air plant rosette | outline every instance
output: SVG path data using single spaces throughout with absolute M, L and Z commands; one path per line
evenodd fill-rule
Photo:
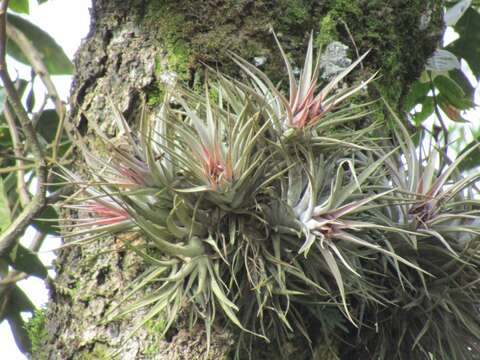
M 136 329 L 160 314 L 167 319 L 165 333 L 181 312 L 189 313 L 190 325 L 203 320 L 209 345 L 212 326 L 216 321 L 238 331 L 237 358 L 256 341 L 277 341 L 280 350 L 294 334 L 302 334 L 313 352 L 321 345 L 340 357 L 352 351 L 361 358 L 458 359 L 474 358 L 473 350 L 479 337 L 479 207 L 473 185 L 479 174 L 464 177 L 456 170 L 468 151 L 439 174 L 433 151 L 425 158 L 417 156 L 423 145 L 415 146 L 401 121 L 391 114 L 390 133 L 369 118 L 369 104 L 356 104 L 353 97 L 374 78 L 350 87 L 339 87 L 345 78 L 364 58 L 366 54 L 321 87 L 319 59 L 314 60 L 311 36 L 302 72 L 297 79 L 281 46 L 289 80 L 286 92 L 272 83 L 259 69 L 237 56 L 231 55 L 247 78 L 243 82 L 212 71 L 202 96 L 177 84 L 170 85 L 157 117 L 142 114 L 139 132 L 132 131 L 119 112 L 115 110 L 117 126 L 128 142 L 131 152 L 114 145 L 101 131 L 97 134 L 112 150 L 110 159 L 102 158 L 84 150 L 92 181 L 86 182 L 66 169 L 68 178 L 80 184 L 84 196 L 71 200 L 92 214 L 94 220 L 78 224 L 79 230 L 69 235 L 77 244 L 99 240 L 104 236 L 133 232 L 141 234 L 143 241 L 125 245 L 140 255 L 148 266 L 119 304 L 109 312 L 109 321 L 145 306 L 148 310 Z M 150 289 L 143 299 L 132 301 L 141 290 Z

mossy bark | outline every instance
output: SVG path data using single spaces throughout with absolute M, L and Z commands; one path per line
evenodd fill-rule
M 221 0 L 94 0 L 92 7 L 92 28 L 75 59 L 76 71 L 71 98 L 70 129 L 76 128 L 94 149 L 97 143 L 93 130 L 98 125 L 113 137 L 115 133 L 110 130 L 113 118 L 109 97 L 135 127 L 141 102 L 146 99 L 150 111 L 154 111 L 162 96 L 161 74 L 167 71 L 175 71 L 181 80 L 194 88 L 202 82 L 202 63 L 221 68 L 233 76 L 239 75 L 229 58 L 228 49 L 249 60 L 259 57 L 267 59 L 263 67 L 273 78 L 280 80 L 285 72 L 270 29 L 274 29 L 291 58 L 299 64 L 310 32 L 314 32 L 319 47 L 337 39 L 351 48 L 351 58 L 372 48 L 363 68 L 354 75 L 362 77 L 377 70 L 381 71 L 381 78 L 371 92 L 373 97 L 381 93 L 401 108 L 402 98 L 421 71 L 426 60 L 437 46 L 443 25 L 441 19 L 442 1 L 438 0 Z M 48 332 L 42 336 L 40 351 L 32 355 L 32 359 L 108 359 L 110 351 L 120 349 L 119 359 L 228 359 L 235 335 L 220 327 L 215 329 L 210 352 L 207 357 L 204 331 L 200 328 L 190 330 L 182 328 L 181 321 L 164 338 L 160 338 L 161 322 L 152 321 L 127 340 L 129 334 L 142 312 L 113 323 L 102 323 L 106 313 L 122 298 L 131 282 L 142 270 L 141 259 L 122 248 L 122 238 L 109 238 L 81 247 L 69 247 L 60 252 L 56 264 L 58 276 L 50 286 L 51 300 L 48 306 L 45 325 Z M 251 359 L 280 358 L 279 353 L 288 354 L 288 359 L 309 359 L 314 356 L 301 340 L 294 339 L 281 350 L 275 340 L 270 347 L 259 346 Z M 83 164 L 79 159 L 78 170 L 82 172 Z

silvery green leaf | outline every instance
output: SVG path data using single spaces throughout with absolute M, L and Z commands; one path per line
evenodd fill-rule
M 460 63 L 457 57 L 452 53 L 446 50 L 440 49 L 435 51 L 432 57 L 427 60 L 426 69 L 431 71 L 440 72 L 444 72 L 449 71 L 455 69 L 460 69 Z
M 469 7 L 470 7 L 472 0 L 462 0 L 447 10 L 444 15 L 444 21 L 447 26 L 454 26 L 457 22 L 462 16 Z

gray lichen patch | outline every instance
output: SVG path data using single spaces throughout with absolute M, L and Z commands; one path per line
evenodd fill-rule
M 348 52 L 349 48 L 344 44 L 338 41 L 333 41 L 327 45 L 325 49 L 322 53 L 320 60 L 320 68 L 322 72 L 321 76 L 324 80 L 328 81 L 329 80 L 347 68 L 353 61 L 348 57 Z

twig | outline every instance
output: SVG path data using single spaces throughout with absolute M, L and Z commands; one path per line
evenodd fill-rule
M 23 272 L 19 272 L 19 271 L 14 270 L 10 272 L 9 272 L 7 276 L 4 278 L 0 280 L 0 286 L 10 285 L 22 280 L 26 279 L 29 275 Z
M 24 161 L 18 158 L 23 156 L 22 148 L 20 138 L 17 127 L 16 127 L 14 115 L 12 113 L 7 101 L 5 101 L 4 108 L 4 115 L 9 128 L 10 135 L 11 135 L 14 154 L 17 158 L 16 160 L 17 174 L 17 189 L 21 203 L 22 207 L 25 207 L 30 201 L 30 197 L 25 180 Z
M 50 77 L 41 55 L 35 47 L 23 33 L 8 22 L 6 24 L 6 34 L 22 51 L 24 53 L 36 74 L 40 77 L 46 88 L 49 96 L 53 101 L 55 105 L 55 109 L 59 118 L 59 122 L 56 133 L 54 143 L 52 149 L 52 155 L 53 161 L 56 161 L 58 148 L 63 131 L 63 127 L 65 116 L 65 107 L 60 98 L 53 82 Z
M 0 151 L 0 158 L 18 160 L 16 159 L 22 160 L 25 162 L 33 162 L 32 158 L 30 158 L 25 156 L 21 156 L 19 157 L 14 155 L 12 149 L 9 149 L 5 151 Z
M 9 75 L 5 59 L 6 55 L 6 14 L 9 1 L 3 0 L 0 4 L 0 76 L 9 102 L 26 136 L 29 138 L 31 151 L 34 158 L 35 170 L 37 180 L 35 194 L 30 202 L 2 233 L 0 236 L 0 257 L 9 252 L 11 248 L 15 245 L 19 237 L 31 222 L 44 207 L 45 203 L 46 188 L 45 184 L 47 173 L 47 169 L 43 153 L 34 129 L 22 104 L 17 92 Z
M 25 165 L 20 167 L 18 166 L 13 166 L 0 168 L 0 174 L 10 173 L 14 171 L 24 170 L 28 170 L 36 167 L 34 166 L 36 165 Z
M 43 242 L 47 235 L 47 233 L 40 230 L 37 230 L 37 231 L 33 237 L 31 242 L 29 246 L 28 247 L 32 252 L 37 253 L 40 249 L 43 243 Z

